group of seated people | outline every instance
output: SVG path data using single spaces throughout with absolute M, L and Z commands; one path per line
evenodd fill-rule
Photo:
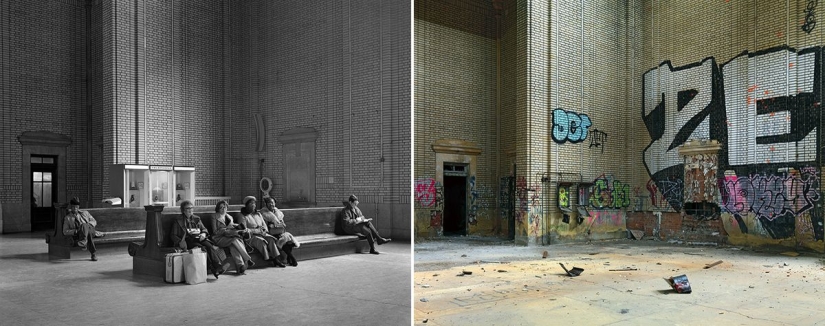
M 243 276 L 248 268 L 256 264 L 248 254 L 256 250 L 274 267 L 298 266 L 298 261 L 291 252 L 301 245 L 291 233 L 287 232 L 283 213 L 275 206 L 276 200 L 271 197 L 264 197 L 265 208 L 258 210 L 255 196 L 248 196 L 243 199 L 242 215 L 237 222 L 227 213 L 229 205 L 224 199 L 216 204 L 211 229 L 207 229 L 199 216 L 193 214 L 193 203 L 187 199 L 180 203 L 181 214 L 175 220 L 170 232 L 169 236 L 176 249 L 186 250 L 199 247 L 207 253 L 207 265 L 213 275 L 217 278 L 225 272 L 222 263 L 225 257 L 224 248 L 229 248 L 230 255 L 236 264 L 238 274 Z M 103 232 L 95 231 L 96 221 L 88 212 L 79 209 L 80 201 L 74 197 L 70 202 L 68 214 L 64 217 L 63 234 L 74 238 L 75 244 L 90 251 L 93 261 L 98 261 L 95 252 L 94 238 L 104 236 Z M 358 200 L 355 195 L 351 195 L 341 214 L 343 231 L 348 234 L 358 235 L 366 238 L 370 246 L 370 254 L 380 254 L 374 247 L 392 241 L 380 236 L 371 222 L 372 218 L 365 218 L 358 207 Z

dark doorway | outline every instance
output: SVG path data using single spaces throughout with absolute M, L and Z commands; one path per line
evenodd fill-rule
M 466 222 L 466 216 L 467 176 L 452 176 L 444 175 L 444 198 L 443 233 L 445 236 L 458 235 L 467 235 Z
M 38 231 L 52 229 L 54 228 L 54 210 L 53 203 L 56 199 L 57 182 L 57 158 L 54 156 L 38 156 L 32 155 L 30 159 L 31 169 L 31 187 L 32 191 L 31 206 L 31 221 L 32 231 Z

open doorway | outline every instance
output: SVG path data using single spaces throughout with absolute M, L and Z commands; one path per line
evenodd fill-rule
M 54 156 L 39 156 L 33 155 L 30 157 L 32 198 L 31 199 L 31 221 L 32 231 L 37 231 L 46 230 L 54 228 L 54 210 L 53 203 L 56 199 L 57 181 L 57 158 Z
M 444 199 L 443 222 L 443 234 L 446 236 L 467 235 L 467 219 L 466 212 L 467 190 L 467 165 L 451 163 L 444 163 Z

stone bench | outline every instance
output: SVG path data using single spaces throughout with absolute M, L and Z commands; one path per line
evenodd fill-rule
M 283 209 L 288 232 L 292 233 L 301 244 L 300 248 L 293 250 L 293 254 L 298 261 L 369 251 L 368 242 L 354 235 L 335 235 L 336 222 L 342 207 Z M 146 206 L 146 241 L 140 242 L 134 242 L 129 245 L 129 254 L 133 256 L 133 274 L 139 274 L 163 277 L 165 273 L 164 258 L 166 254 L 174 252 L 173 245 L 169 239 L 169 232 L 175 219 L 179 215 L 179 211 L 170 211 L 164 215 L 162 206 Z M 200 211 L 193 213 L 200 217 L 207 229 L 211 229 L 212 218 L 217 213 Z M 256 264 L 254 268 L 271 266 L 268 262 L 264 261 L 259 253 L 255 252 L 251 255 Z M 224 262 L 224 267 L 228 270 L 235 270 L 235 265 L 227 251 L 227 258 Z M 238 222 L 240 216 L 240 211 L 227 212 Z
M 140 208 L 104 208 L 100 209 L 86 209 L 95 219 L 97 223 L 96 230 L 105 233 L 105 237 L 95 238 L 94 241 L 96 245 L 113 243 L 128 243 L 134 241 L 139 241 L 144 238 L 145 228 L 145 210 Z M 54 203 L 55 211 L 55 227 L 54 232 L 45 234 L 45 240 L 48 245 L 49 259 L 67 259 L 71 258 L 71 252 L 73 248 L 78 248 L 75 244 L 72 236 L 63 235 L 63 230 L 64 218 L 67 212 L 68 204 L 64 203 Z

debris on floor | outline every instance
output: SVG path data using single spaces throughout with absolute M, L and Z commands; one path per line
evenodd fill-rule
M 621 314 L 627 314 L 629 311 L 629 309 L 622 309 L 620 310 Z
M 690 284 L 686 275 L 681 275 L 668 278 L 664 278 L 667 283 L 678 293 L 691 293 L 692 291 Z
M 505 270 L 499 269 L 498 272 L 501 273 L 508 272 Z
M 462 273 L 464 275 L 471 275 L 472 273 L 472 271 L 463 270 Z
M 644 237 L 644 231 L 640 230 L 632 230 L 628 229 L 628 230 L 631 234 L 633 239 L 640 240 Z
M 715 262 L 714 262 L 705 266 L 704 265 L 704 269 L 708 269 L 720 264 L 724 261 L 720 260 Z
M 542 256 L 542 258 L 547 258 L 548 256 L 548 251 L 544 250 L 546 251 L 543 251 Z
M 467 255 L 466 254 L 462 254 L 461 257 L 467 257 Z
M 629 267 L 624 267 L 626 268 L 616 269 L 611 269 L 608 271 L 634 271 L 638 270 L 637 268 Z
M 428 302 L 428 299 L 426 298 L 421 298 L 420 301 L 423 302 Z
M 572 277 L 579 276 L 584 270 L 584 269 L 576 267 L 573 267 L 569 270 L 565 267 L 563 263 L 559 263 L 560 265 L 568 275 Z
M 791 251 L 787 252 L 780 253 L 783 255 L 794 257 L 799 256 L 799 253 Z

